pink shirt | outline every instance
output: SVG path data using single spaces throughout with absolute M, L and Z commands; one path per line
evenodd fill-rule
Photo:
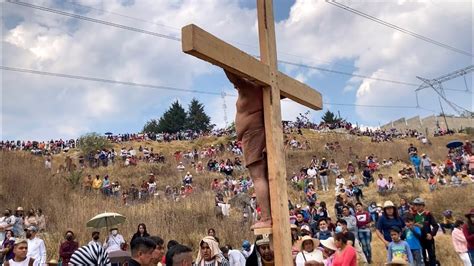
M 377 182 L 376 183 L 378 187 L 386 187 L 387 185 L 387 180 L 384 178 L 380 179 L 377 179 Z
M 466 253 L 467 251 L 467 241 L 461 229 L 455 228 L 452 232 L 452 240 L 454 248 L 457 253 Z
M 351 245 L 347 245 L 342 252 L 336 252 L 333 262 L 332 266 L 356 266 L 357 264 L 357 255 L 355 250 Z

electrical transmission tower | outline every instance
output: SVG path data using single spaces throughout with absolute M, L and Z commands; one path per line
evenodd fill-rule
M 423 82 L 419 87 L 415 90 L 416 96 L 417 107 L 419 107 L 418 94 L 419 91 L 428 88 L 432 88 L 438 95 L 442 99 L 459 115 L 467 114 L 474 117 L 474 111 L 466 109 L 451 101 L 446 97 L 445 90 L 442 83 L 458 77 L 463 76 L 466 87 L 466 91 L 469 91 L 465 77 L 470 72 L 474 71 L 474 65 L 469 66 L 455 71 L 439 77 L 434 79 L 428 79 L 421 77 L 417 76 L 417 78 Z

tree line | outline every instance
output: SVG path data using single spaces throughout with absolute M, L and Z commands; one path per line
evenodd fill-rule
M 187 112 L 177 100 L 171 104 L 171 105 L 160 118 L 147 121 L 143 129 L 143 133 L 175 133 L 184 130 L 190 130 L 198 132 L 206 132 L 212 130 L 214 126 L 210 122 L 210 117 L 204 112 L 204 105 L 194 98 L 193 98 L 188 106 Z

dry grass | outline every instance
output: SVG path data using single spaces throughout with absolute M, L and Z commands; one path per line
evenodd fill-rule
M 166 240 L 175 239 L 194 247 L 209 227 L 215 228 L 222 243 L 228 243 L 236 247 L 240 246 L 242 239 L 254 238 L 247 226 L 242 226 L 239 210 L 231 212 L 231 217 L 222 222 L 214 217 L 214 195 L 208 192 L 202 192 L 179 202 L 171 202 L 161 199 L 130 206 L 123 206 L 120 201 L 98 195 L 85 195 L 78 190 L 72 190 L 65 180 L 59 175 L 52 175 L 43 168 L 43 163 L 40 158 L 20 153 L 2 152 L 0 156 L 2 170 L 0 174 L 0 200 L 2 207 L 15 208 L 20 205 L 26 208 L 42 208 L 48 217 L 48 233 L 42 236 L 47 240 L 48 258 L 58 258 L 58 246 L 66 229 L 71 227 L 78 236 L 80 243 L 87 243 L 92 230 L 85 227 L 86 221 L 98 213 L 108 211 L 117 212 L 127 216 L 127 222 L 121 226 L 121 233 L 129 239 L 134 232 L 138 223 L 145 222 L 150 232 L 161 236 Z M 391 143 L 372 144 L 369 139 L 339 134 L 318 134 L 305 132 L 305 138 L 309 139 L 312 147 L 309 151 L 288 151 L 287 172 L 298 171 L 299 166 L 307 164 L 313 155 L 330 159 L 334 158 L 344 168 L 343 162 L 355 159 L 349 157 L 348 146 L 361 158 L 373 153 L 381 159 L 390 157 L 397 159 L 406 160 L 406 149 L 410 141 L 402 140 Z M 116 145 L 116 149 L 121 146 L 138 148 L 139 145 L 147 146 L 168 156 L 167 164 L 154 166 L 142 165 L 127 168 L 118 166 L 95 169 L 87 169 L 84 173 L 98 174 L 102 175 L 109 174 L 112 180 L 118 180 L 126 187 L 133 183 L 138 184 L 145 178 L 147 173 L 154 172 L 157 176 L 158 188 L 162 190 L 167 185 L 180 185 L 181 176 L 175 172 L 175 163 L 170 154 L 177 150 L 187 150 L 227 141 L 227 138 L 212 138 L 189 142 L 155 143 L 128 143 Z M 419 195 L 427 199 L 427 208 L 434 211 L 438 218 L 442 210 L 451 208 L 458 217 L 473 205 L 468 196 L 474 193 L 473 186 L 455 189 L 442 189 L 430 194 L 426 184 L 421 182 L 402 184 L 396 180 L 400 193 L 394 193 L 383 198 L 370 190 L 365 191 L 366 201 L 382 202 L 389 199 L 397 203 L 402 196 L 411 199 Z M 454 251 L 449 236 L 437 235 L 437 253 L 443 265 L 460 265 L 457 255 Z M 444 159 L 446 150 L 443 144 L 452 139 L 466 139 L 466 135 L 432 139 L 434 145 L 423 147 L 418 143 L 419 150 L 430 155 L 435 161 Z M 207 191 L 210 181 L 219 175 L 213 174 L 195 175 L 194 180 L 199 191 Z M 380 265 L 384 262 L 385 250 L 374 236 L 373 247 L 375 265 Z M 342 152 L 330 153 L 323 150 L 324 143 L 338 141 L 343 147 Z M 331 208 L 334 204 L 334 193 L 320 194 L 320 200 L 325 200 Z M 301 200 L 301 193 L 289 188 L 289 197 L 293 202 Z M 382 171 L 395 177 L 401 163 L 389 169 Z M 53 161 L 57 166 L 65 155 L 55 156 Z

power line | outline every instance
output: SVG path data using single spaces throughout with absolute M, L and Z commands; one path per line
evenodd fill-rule
M 171 36 L 164 34 L 154 32 L 136 28 L 106 21 L 93 18 L 72 13 L 65 12 L 60 10 L 50 8 L 42 6 L 34 5 L 29 3 L 21 2 L 22 1 L 7 0 L 7 2 L 14 4 L 23 6 L 40 10 L 57 14 L 87 21 L 105 25 L 132 31 L 150 35 L 171 40 L 176 41 L 181 41 L 181 38 Z
M 0 69 L 10 71 L 26 73 L 41 75 L 45 76 L 49 76 L 73 79 L 79 80 L 83 80 L 115 84 L 131 86 L 150 88 L 164 90 L 177 91 L 191 93 L 196 93 L 214 95 L 222 95 L 218 92 L 213 92 L 197 90 L 185 89 L 173 87 L 157 85 L 153 85 L 133 82 L 124 81 L 120 81 L 102 78 L 75 75 L 60 73 L 49 72 L 36 70 L 20 68 L 5 66 L 0 66 Z
M 150 88 L 164 90 L 176 91 L 188 93 L 192 93 L 213 95 L 222 96 L 222 93 L 217 92 L 213 92 L 198 90 L 185 89 L 167 86 L 156 85 L 133 82 L 113 80 L 109 79 L 93 77 L 60 73 L 43 71 L 30 69 L 21 68 L 6 66 L 0 66 L 0 69 L 8 71 L 23 73 L 33 74 L 45 76 L 65 78 L 72 79 L 90 81 L 122 85 L 140 87 Z M 328 105 L 345 106 L 363 107 L 372 108 L 380 108 L 417 109 L 417 108 L 422 109 L 429 110 L 424 108 L 413 106 L 389 105 L 367 105 L 361 104 L 341 103 L 325 102 L 323 103 Z M 227 94 L 226 92 L 225 96 L 238 97 L 234 94 Z
M 458 53 L 472 57 L 474 57 L 472 53 L 467 52 L 446 44 L 437 41 L 427 37 L 421 35 L 398 26 L 382 20 L 370 15 L 335 1 L 336 0 L 326 0 L 326 2 L 335 6 L 343 9 L 368 19 L 401 32 L 424 41 L 438 46 L 452 51 Z
M 57 14 L 101 24 L 118 28 L 151 35 L 156 37 L 169 39 L 175 41 L 181 41 L 181 39 L 179 38 L 160 33 L 143 30 L 141 29 L 101 20 L 62 11 L 42 6 L 35 5 L 23 2 L 11 0 L 7 0 L 7 2 L 47 12 L 51 12 Z M 303 68 L 314 69 L 322 71 L 336 74 L 349 76 L 392 83 L 402 85 L 414 86 L 418 86 L 418 84 L 402 81 L 393 80 L 380 78 L 376 78 L 365 75 L 352 73 L 331 69 L 326 68 L 307 65 L 306 64 L 290 62 L 291 61 L 278 60 L 278 62 L 283 64 L 296 66 Z

